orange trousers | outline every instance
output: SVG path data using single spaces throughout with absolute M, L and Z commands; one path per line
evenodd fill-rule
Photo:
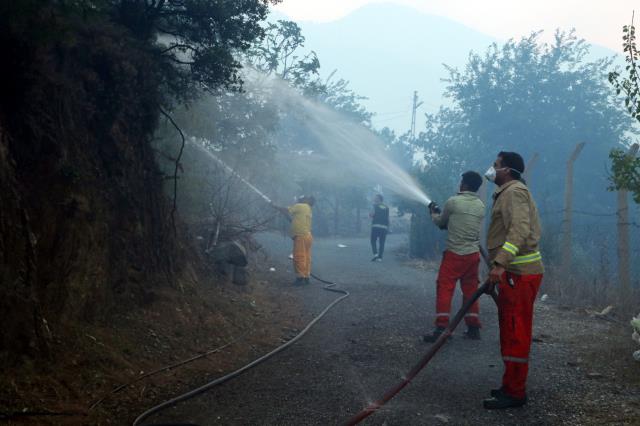
M 295 273 L 298 278 L 309 278 L 311 273 L 311 250 L 313 239 L 311 233 L 306 235 L 293 237 L 293 262 Z

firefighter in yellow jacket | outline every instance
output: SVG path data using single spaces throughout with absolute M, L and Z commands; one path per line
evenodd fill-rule
M 290 219 L 290 235 L 293 241 L 293 262 L 296 278 L 294 285 L 302 285 L 310 283 L 311 267 L 311 249 L 313 240 L 312 233 L 312 208 L 315 203 L 314 196 L 304 196 L 299 198 L 297 203 L 288 207 L 274 207 Z
M 484 408 L 489 409 L 501 409 L 521 406 L 526 403 L 526 383 L 532 334 L 533 316 L 533 306 L 543 277 L 544 269 L 539 248 L 541 230 L 537 207 L 522 177 L 524 170 L 524 161 L 519 154 L 512 152 L 500 152 L 494 164 L 484 175 L 498 186 L 493 195 L 493 205 L 487 239 L 491 267 L 489 281 L 499 287 L 498 306 L 501 352 L 505 368 L 501 388 L 490 391 L 492 398 L 484 400 Z

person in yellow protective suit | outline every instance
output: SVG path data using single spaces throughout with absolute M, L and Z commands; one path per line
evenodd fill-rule
M 290 231 L 290 235 L 293 241 L 293 262 L 296 278 L 294 285 L 304 285 L 310 283 L 311 267 L 311 249 L 313 240 L 312 233 L 312 208 L 315 203 L 314 197 L 310 196 L 302 196 L 297 203 L 288 207 L 280 207 L 273 205 L 276 209 L 285 215 L 291 220 Z

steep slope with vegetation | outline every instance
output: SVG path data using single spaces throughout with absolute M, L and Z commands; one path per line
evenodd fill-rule
M 3 278 L 1 299 L 7 303 L 14 332 L 7 335 L 0 349 L 4 352 L 22 354 L 47 349 L 47 334 L 41 329 L 56 330 L 54 323 L 69 320 L 107 320 L 114 309 L 121 310 L 151 301 L 155 287 L 178 286 L 187 264 L 169 219 L 171 210 L 162 192 L 164 178 L 155 163 L 151 140 L 160 115 L 177 103 L 189 102 L 202 87 L 238 89 L 241 85 L 235 53 L 247 48 L 263 31 L 259 25 L 267 13 L 269 1 L 142 1 L 118 0 L 94 2 L 53 0 L 3 3 L 0 38 L 7 49 L 1 82 L 2 173 L 3 197 L 2 269 L 9 275 Z M 23 258 L 21 270 L 13 268 L 15 256 Z

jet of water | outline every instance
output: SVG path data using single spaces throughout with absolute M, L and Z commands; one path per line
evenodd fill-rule
M 366 181 L 380 182 L 395 193 L 427 205 L 432 201 L 412 177 L 398 165 L 391 160 L 383 142 L 371 130 L 360 124 L 352 121 L 327 106 L 309 99 L 299 93 L 286 82 L 278 79 L 267 77 L 256 72 L 247 71 L 246 81 L 250 84 L 254 83 L 270 89 L 271 101 L 279 104 L 284 111 L 302 111 L 305 117 L 304 126 L 311 136 L 319 143 L 322 155 L 330 160 L 328 166 L 332 168 L 334 177 L 341 171 L 347 170 L 352 175 Z M 219 164 L 229 173 L 237 178 L 267 202 L 271 203 L 270 198 L 230 167 L 204 146 L 193 139 L 190 143 L 211 159 Z
M 193 146 L 212 160 L 216 162 L 220 165 L 230 174 L 238 179 L 257 194 L 268 203 L 272 203 L 272 200 L 255 186 L 247 180 L 241 176 L 233 169 L 229 166 L 212 152 L 194 139 L 189 141 L 189 145 Z
M 345 169 L 362 179 L 380 182 L 386 187 L 398 194 L 427 205 L 432 201 L 410 175 L 390 159 L 388 153 L 382 140 L 369 129 L 346 118 L 334 110 L 318 102 L 310 100 L 292 88 L 285 82 L 271 78 L 270 83 L 273 84 L 274 101 L 282 103 L 285 110 L 292 110 L 303 111 L 305 118 L 304 125 L 311 135 L 320 143 L 323 154 L 331 159 L 332 166 L 337 170 Z

